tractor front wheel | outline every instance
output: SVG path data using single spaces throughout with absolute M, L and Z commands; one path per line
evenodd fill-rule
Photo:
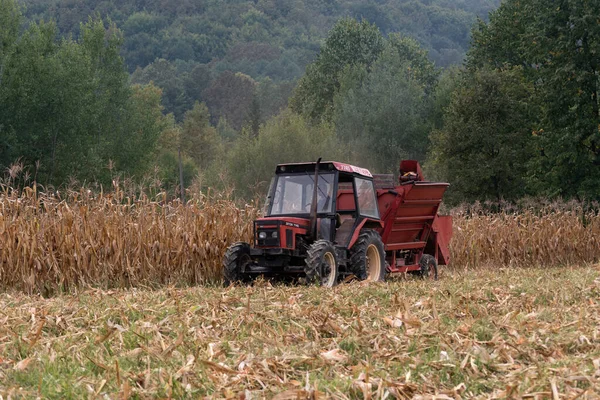
M 378 281 L 384 281 L 387 272 L 384 246 L 380 236 L 375 230 L 363 230 L 350 251 L 350 258 L 349 267 L 350 271 L 356 275 L 359 280 Z
M 420 277 L 424 279 L 437 280 L 438 278 L 438 268 L 437 262 L 434 256 L 427 254 L 423 254 L 420 260 L 419 264 L 420 268 L 419 273 Z
M 243 242 L 237 242 L 230 246 L 226 251 L 223 262 L 223 277 L 224 283 L 227 287 L 231 283 L 248 281 L 248 277 L 244 273 L 247 265 L 252 262 L 250 255 L 250 244 Z
M 332 287 L 337 285 L 338 275 L 338 267 L 337 258 L 334 245 L 330 242 L 326 240 L 318 240 L 312 244 L 308 250 L 304 268 L 308 282 L 315 282 L 320 285 L 326 287 Z

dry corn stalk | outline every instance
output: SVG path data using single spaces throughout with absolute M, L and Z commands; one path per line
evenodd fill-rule
M 87 191 L 72 192 L 63 200 L 53 195 L 41 194 L 33 190 L 24 190 L 20 195 L 7 191 L 0 195 L 0 282 L 2 286 L 30 292 L 64 290 L 89 285 L 105 287 L 166 284 L 193 284 L 218 280 L 220 276 L 220 261 L 227 246 L 233 241 L 250 239 L 252 222 L 258 211 L 252 206 L 239 207 L 230 199 L 196 200 L 184 205 L 176 201 L 168 202 L 153 201 L 144 196 L 134 199 L 124 197 L 122 192 L 94 195 Z
M 451 243 L 452 261 L 454 266 L 536 266 L 571 265 L 597 262 L 600 258 L 600 216 L 594 211 L 586 211 L 580 208 L 562 209 L 554 207 L 540 210 L 527 210 L 517 213 L 477 214 L 469 216 L 457 214 L 454 219 L 453 238 Z
M 104 287 L 126 287 L 143 285 L 192 284 L 219 281 L 221 273 L 221 259 L 228 245 L 239 240 L 250 241 L 252 232 L 252 220 L 258 216 L 258 208 L 248 205 L 241 207 L 229 198 L 196 199 L 183 206 L 179 201 L 168 202 L 162 194 L 155 201 L 146 196 L 128 197 L 116 186 L 112 193 L 96 195 L 85 189 L 68 192 L 64 199 L 54 194 L 39 193 L 34 186 L 19 193 L 6 189 L 0 195 L 0 286 L 24 291 L 48 293 L 90 285 Z M 452 261 L 455 267 L 490 265 L 497 266 L 565 265 L 592 262 L 600 260 L 600 217 L 595 212 L 574 208 L 553 207 L 540 210 L 467 215 L 455 211 L 453 239 L 451 243 Z

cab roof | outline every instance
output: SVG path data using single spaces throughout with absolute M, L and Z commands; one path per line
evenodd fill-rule
M 319 163 L 319 171 L 323 172 L 336 170 L 348 174 L 352 174 L 372 178 L 372 175 L 368 169 L 363 168 L 344 163 L 332 161 L 327 161 Z M 276 174 L 289 173 L 315 172 L 316 162 L 306 162 L 304 163 L 295 163 L 279 164 L 276 169 Z

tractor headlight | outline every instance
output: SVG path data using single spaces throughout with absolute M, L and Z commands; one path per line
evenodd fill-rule
M 279 232 L 276 231 L 272 232 L 272 238 L 276 238 L 274 239 L 278 238 L 278 233 Z
M 258 235 L 259 239 L 266 239 L 267 237 L 267 233 L 265 232 L 260 232 Z

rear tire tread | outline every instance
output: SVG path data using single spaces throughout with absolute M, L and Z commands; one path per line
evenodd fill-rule
M 432 280 L 438 280 L 438 267 L 437 262 L 434 256 L 427 254 L 422 254 L 419 264 L 420 268 L 419 272 L 419 276 L 423 279 L 429 278 L 429 272 L 432 267 L 433 269 L 433 275 Z
M 361 232 L 356 242 L 350 251 L 350 255 L 348 267 L 349 271 L 353 273 L 360 281 L 368 279 L 368 273 L 366 265 L 367 250 L 370 244 L 375 244 L 379 251 L 380 259 L 383 265 L 380 268 L 380 276 L 374 281 L 384 281 L 387 273 L 388 265 L 386 261 L 384 246 L 380 236 L 375 230 L 366 229 Z

